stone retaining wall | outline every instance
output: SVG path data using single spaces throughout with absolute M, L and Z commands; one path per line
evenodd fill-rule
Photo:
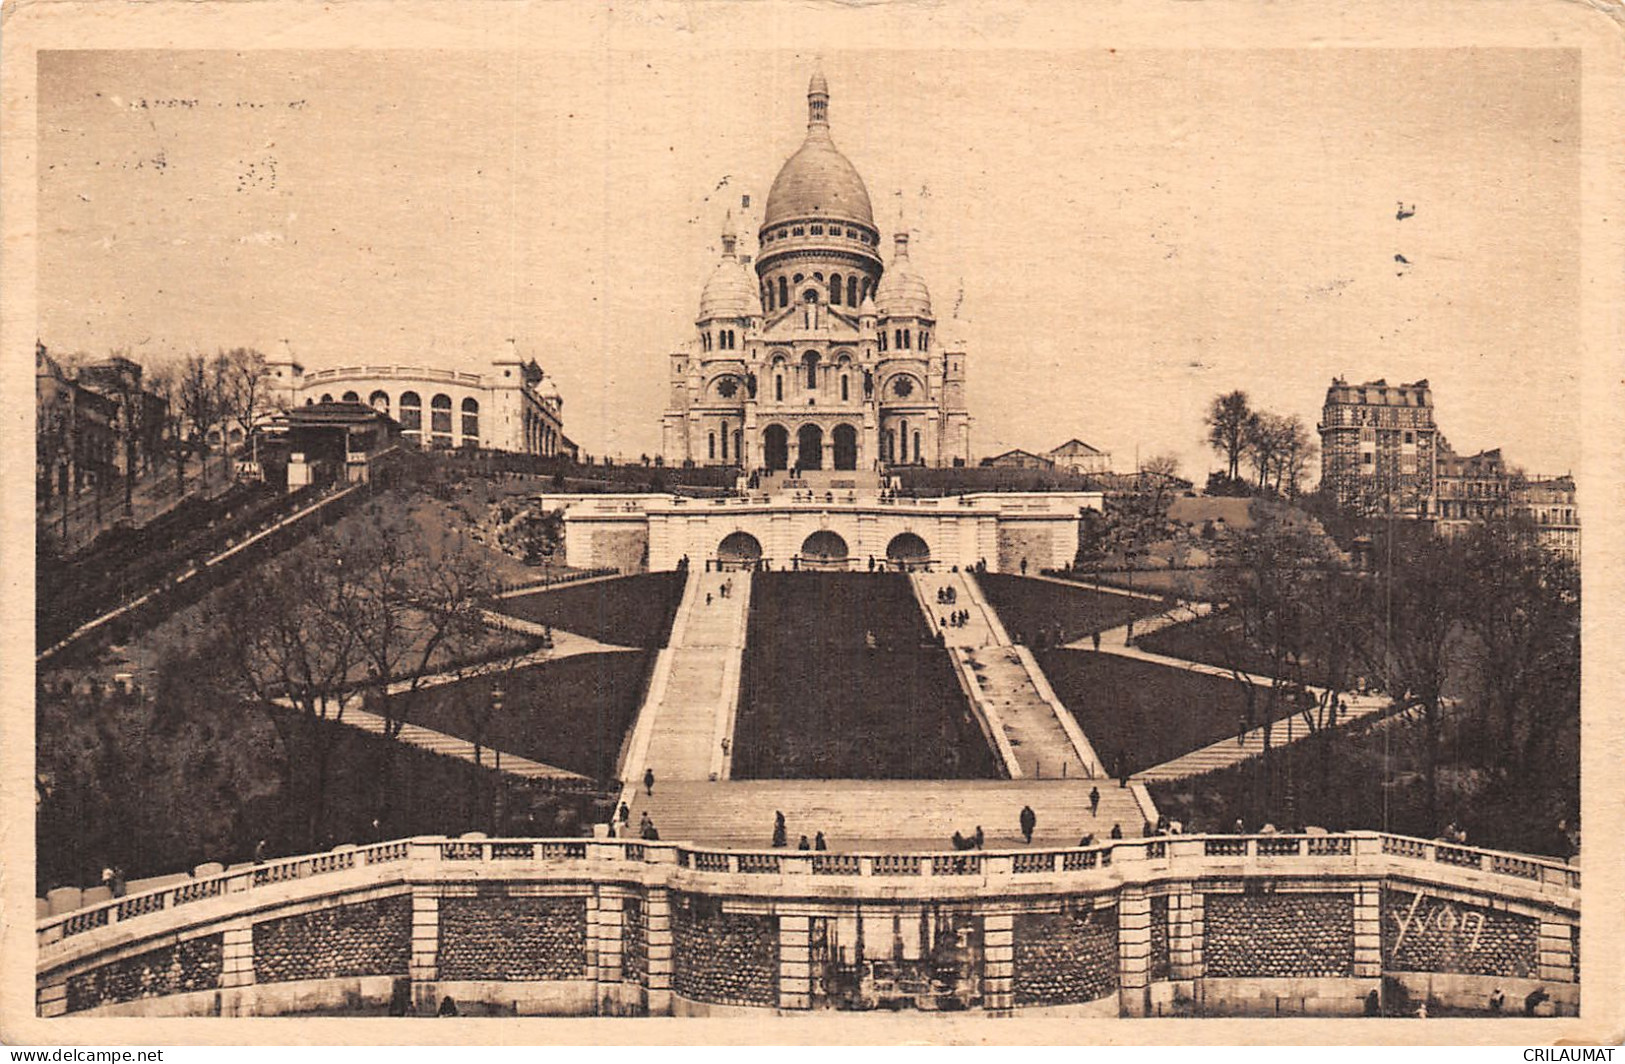
M 411 952 L 411 895 L 403 894 L 393 897 L 326 908 L 253 924 L 254 981 L 262 983 L 284 981 L 384 975 L 407 975 Z
M 642 899 L 628 896 L 623 902 L 622 972 L 624 981 L 648 987 L 648 932 Z
M 1116 992 L 1118 985 L 1118 928 L 1116 907 L 1093 908 L 1087 902 L 1081 907 L 1054 913 L 1020 913 L 1014 917 L 1014 1003 L 1018 1006 L 1088 1003 Z
M 1151 925 L 1151 948 L 1149 962 L 1149 978 L 1153 983 L 1170 979 L 1171 965 L 1169 930 L 1169 898 L 1165 895 L 1155 895 L 1150 898 Z
M 1382 929 L 1384 964 L 1389 970 L 1503 976 L 1511 978 L 1537 977 L 1539 973 L 1539 922 L 1533 918 L 1441 897 L 1420 888 L 1415 890 L 1382 890 Z
M 1205 899 L 1205 974 L 1216 977 L 1247 977 L 1256 978 L 1351 976 L 1353 969 L 1353 895 L 1344 893 L 1207 893 Z
M 439 909 L 439 978 L 447 980 L 563 980 L 584 978 L 587 971 L 587 906 L 585 897 L 560 897 L 453 896 L 441 898 Z
M 773 1006 L 778 1004 L 780 971 L 778 921 L 774 916 L 724 912 L 716 900 L 705 896 L 680 894 L 673 897 L 671 926 L 673 953 L 673 989 L 684 998 L 717 1004 Z
M 222 968 L 222 934 L 212 934 L 137 954 L 71 977 L 67 980 L 67 1012 L 76 1012 L 105 1005 L 145 998 L 219 988 Z

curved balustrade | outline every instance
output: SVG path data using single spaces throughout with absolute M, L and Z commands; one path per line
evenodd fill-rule
M 347 872 L 361 872 L 376 880 L 459 875 L 476 868 L 482 875 L 531 874 L 533 870 L 566 862 L 605 866 L 668 866 L 692 877 L 749 875 L 754 882 L 810 876 L 883 881 L 919 880 L 923 889 L 933 889 L 927 881 L 977 881 L 972 886 L 989 889 L 1051 876 L 1059 886 L 1075 887 L 1074 876 L 1092 876 L 1109 883 L 1230 873 L 1314 874 L 1318 866 L 1351 864 L 1363 875 L 1396 874 L 1451 879 L 1474 875 L 1471 885 L 1542 898 L 1566 907 L 1578 907 L 1580 869 L 1553 860 L 1371 832 L 1330 835 L 1173 836 L 1119 841 L 1087 849 L 1036 849 L 939 853 L 837 853 L 776 850 L 721 850 L 676 843 L 605 839 L 485 839 L 413 838 L 284 859 L 230 870 L 39 920 L 36 941 L 43 947 L 110 925 L 146 921 L 194 903 Z

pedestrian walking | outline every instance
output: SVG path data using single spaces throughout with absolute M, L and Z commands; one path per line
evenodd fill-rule
M 651 767 L 647 767 L 643 778 L 643 782 L 646 790 L 646 795 L 652 795 L 652 791 L 655 781 L 655 776 Z
M 1091 812 L 1091 816 L 1094 817 L 1098 815 L 1098 808 L 1100 801 L 1100 793 L 1097 787 L 1092 787 L 1090 792 L 1089 799 Z
M 619 806 L 619 821 L 623 827 L 627 826 L 629 822 L 630 811 L 628 805 L 623 801 Z
M 1100 632 L 1096 631 L 1091 636 L 1093 648 L 1094 651 L 1098 652 L 1101 648 L 1101 636 Z
M 787 846 L 787 829 L 786 820 L 783 813 L 780 811 L 775 813 L 775 820 L 771 844 L 775 848 L 781 848 Z
M 257 865 L 263 864 L 265 860 L 267 846 L 267 842 L 263 837 L 256 842 L 253 852 L 253 862 Z
M 1036 815 L 1030 806 L 1024 805 L 1019 816 L 1020 827 L 1025 841 L 1030 845 L 1036 824 Z
M 1114 840 L 1119 840 L 1123 837 L 1120 823 L 1114 823 L 1110 832 L 1110 838 Z
M 798 850 L 803 851 L 808 851 L 811 849 L 811 845 L 807 836 L 804 834 L 799 837 Z
M 821 830 L 815 833 L 814 844 L 814 851 L 827 851 L 827 845 L 826 838 Z
M 975 830 L 972 840 L 976 849 L 980 850 L 984 848 L 985 836 L 982 826 L 978 825 Z

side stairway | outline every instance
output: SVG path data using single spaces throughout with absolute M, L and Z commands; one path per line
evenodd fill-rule
M 709 573 L 690 570 L 669 645 L 657 661 L 646 699 L 639 712 L 622 777 L 628 788 L 640 785 L 647 768 L 661 780 L 704 781 L 726 777 L 728 761 L 722 740 L 730 739 L 737 704 L 750 594 L 750 573 Z
M 916 596 L 935 630 L 940 631 L 978 708 L 983 712 L 1013 779 L 1080 778 L 1105 777 L 1091 748 L 1069 713 L 1057 702 L 1030 657 L 1012 644 L 999 619 L 971 580 L 959 573 L 915 573 L 912 578 Z M 967 615 L 964 625 L 956 627 L 941 623 L 957 611 Z M 938 595 L 951 590 L 954 602 L 938 604 Z

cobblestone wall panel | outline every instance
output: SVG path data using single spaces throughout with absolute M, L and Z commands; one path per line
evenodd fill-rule
M 1217 893 L 1206 895 L 1204 957 L 1209 977 L 1332 977 L 1353 975 L 1353 896 L 1345 893 Z
M 1151 932 L 1151 947 L 1149 967 L 1149 978 L 1152 982 L 1169 980 L 1170 974 L 1169 899 L 1165 896 L 1154 896 L 1150 898 Z
M 583 897 L 528 897 L 476 896 L 442 898 L 439 911 L 439 975 L 445 980 L 546 981 L 585 978 L 587 966 L 587 899 Z
M 686 895 L 675 895 L 672 908 L 673 960 L 673 988 L 681 995 L 693 1000 L 724 1004 L 777 1006 L 780 963 L 777 919 L 773 916 L 722 912 L 714 900 Z
M 623 903 L 623 931 L 622 964 L 623 980 L 641 986 L 648 986 L 648 934 L 642 899 L 628 896 Z
M 1118 930 L 1116 907 L 1066 912 L 1017 914 L 1013 921 L 1014 963 L 1014 1002 L 1018 1006 L 1091 1002 L 1115 992 L 1118 986 Z
M 297 980 L 382 975 L 407 975 L 411 952 L 411 899 L 407 894 L 385 899 L 314 910 L 310 912 L 256 923 L 253 928 L 253 949 L 256 982 L 264 983 Z
M 1441 898 L 1423 891 L 1385 889 L 1382 893 L 1382 941 L 1385 966 L 1391 970 L 1503 976 L 1521 978 L 1538 977 L 1539 922 L 1534 918 Z
M 222 968 L 222 935 L 214 934 L 192 939 L 119 960 L 70 977 L 66 983 L 67 1011 L 76 1012 L 105 1005 L 151 997 L 219 988 Z

